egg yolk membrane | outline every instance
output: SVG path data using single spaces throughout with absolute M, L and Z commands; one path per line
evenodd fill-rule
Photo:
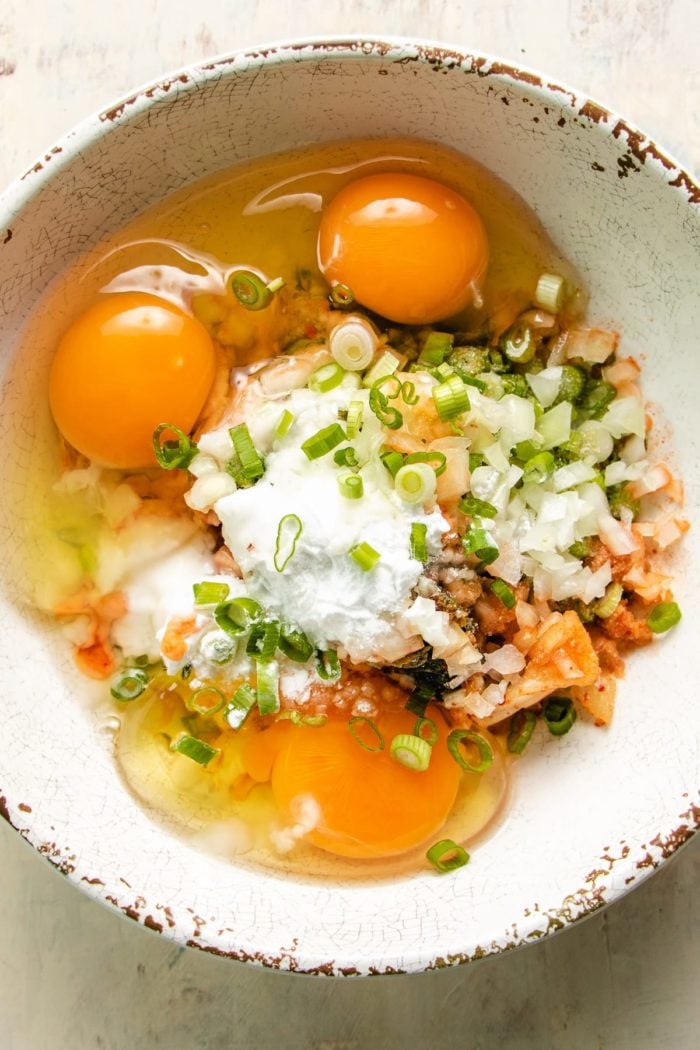
M 75 320 L 61 339 L 52 365 L 49 390 L 51 411 L 62 435 L 78 451 L 99 465 L 125 470 L 154 466 L 153 431 L 163 421 L 190 433 L 210 391 L 215 373 L 216 356 L 211 339 L 203 324 L 168 302 L 140 292 L 106 295 Z
M 426 324 L 455 315 L 474 301 L 488 261 L 488 245 L 483 225 L 476 211 L 463 197 L 437 181 L 409 174 L 385 173 L 362 178 L 348 184 L 323 210 L 318 239 L 318 263 L 329 283 L 346 285 L 360 304 L 391 320 L 412 325 Z

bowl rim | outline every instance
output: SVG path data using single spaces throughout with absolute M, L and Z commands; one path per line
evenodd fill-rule
M 313 62 L 319 59 L 409 59 L 447 70 L 467 65 L 471 73 L 510 80 L 596 124 L 607 124 L 613 137 L 625 139 L 629 153 L 643 166 L 647 160 L 666 170 L 666 187 L 686 195 L 686 204 L 700 204 L 700 180 L 694 179 L 679 161 L 613 110 L 525 65 L 515 64 L 490 53 L 465 49 L 448 43 L 405 36 L 350 34 L 283 39 L 217 55 L 210 59 L 180 67 L 147 82 L 105 107 L 93 112 L 60 137 L 31 167 L 12 181 L 0 195 L 0 232 L 6 225 L 10 237 L 12 217 L 24 209 L 44 186 L 55 180 L 74 158 L 76 145 L 95 145 L 117 125 L 130 123 L 175 88 L 179 94 L 199 90 L 206 81 L 222 74 L 235 76 L 237 65 L 247 72 L 253 64 L 277 67 L 289 61 Z M 178 942 L 213 954 L 270 968 L 328 975 L 399 973 L 455 966 L 522 947 L 543 935 L 524 921 L 516 934 L 514 926 L 504 935 L 505 945 L 496 942 L 471 954 L 460 952 L 444 958 L 432 948 L 430 963 L 403 957 L 407 970 L 395 967 L 396 957 L 390 957 L 383 971 L 373 967 L 365 971 L 338 962 L 318 964 L 286 952 L 274 956 L 238 949 L 226 952 L 192 938 L 175 923 L 161 924 L 131 905 L 123 905 L 110 895 L 111 886 L 75 873 L 67 850 L 46 850 L 40 829 L 26 826 L 29 807 L 12 803 L 0 792 L 0 814 L 18 834 L 85 893 L 104 906 Z M 700 808 L 686 793 L 678 802 L 677 827 L 660 833 L 636 855 L 622 842 L 616 857 L 606 854 L 597 861 L 610 867 L 593 875 L 606 875 L 619 864 L 627 877 L 601 889 L 596 878 L 587 879 L 585 887 L 555 910 L 538 917 L 547 921 L 544 935 L 550 935 L 581 921 L 629 892 L 668 859 L 700 829 Z

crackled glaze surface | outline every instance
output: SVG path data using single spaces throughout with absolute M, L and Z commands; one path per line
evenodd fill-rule
M 106 738 L 72 696 L 75 678 L 61 637 L 3 591 L 0 615 L 6 707 L 0 781 L 1 811 L 38 850 L 90 894 L 154 929 L 209 952 L 293 970 L 340 974 L 397 972 L 439 967 L 506 950 L 575 921 L 619 895 L 671 853 L 698 826 L 698 715 L 688 668 L 693 654 L 692 625 L 698 614 L 697 540 L 692 532 L 682 566 L 684 622 L 674 636 L 631 662 L 612 729 L 607 734 L 586 725 L 553 748 L 544 745 L 518 766 L 508 817 L 458 879 L 438 879 L 427 873 L 373 884 L 323 883 L 257 872 L 200 856 L 150 821 L 120 784 Z M 700 324 L 698 196 L 691 180 L 615 116 L 538 78 L 487 59 L 409 45 L 370 43 L 305 45 L 236 56 L 192 69 L 132 97 L 76 129 L 0 201 L 0 307 L 3 317 L 3 368 L 44 283 L 96 239 L 183 183 L 240 160 L 330 137 L 407 134 L 443 141 L 471 153 L 506 180 L 533 206 L 563 252 L 575 260 L 590 286 L 594 319 L 621 327 L 624 348 L 645 356 L 645 386 L 670 416 L 693 516 L 698 496 L 695 408 L 700 377 L 693 344 Z M 42 439 L 41 410 L 27 417 L 24 391 L 41 380 L 47 362 L 29 357 L 19 379 L 3 389 L 0 440 L 28 464 L 33 443 Z M 11 579 L 22 526 L 9 511 L 22 495 L 17 473 L 0 481 L 0 540 Z M 251 90 L 268 120 L 252 124 L 244 115 Z

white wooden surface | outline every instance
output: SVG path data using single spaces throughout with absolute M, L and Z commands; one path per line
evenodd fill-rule
M 662 871 L 609 910 L 558 937 L 466 969 L 409 977 L 336 982 L 254 970 L 176 947 L 91 903 L 63 880 L 0 821 L 0 1050 L 34 1050 L 48 1044 L 60 1050 L 138 1050 L 162 1045 L 174 1050 L 234 1048 L 320 1050 L 496 1048 L 591 1050 L 689 1050 L 697 1045 L 698 1003 L 700 843 L 692 843 Z M 637 123 L 693 170 L 700 170 L 700 0 L 333 0 L 123 0 L 111 5 L 89 0 L 0 0 L 0 185 L 23 171 L 55 138 L 88 113 L 171 68 L 228 50 L 283 37 L 348 33 L 417 35 L 499 54 L 568 81 Z

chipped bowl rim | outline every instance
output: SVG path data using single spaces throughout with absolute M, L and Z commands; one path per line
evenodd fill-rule
M 613 138 L 626 138 L 628 150 L 642 166 L 648 161 L 667 172 L 666 187 L 686 195 L 686 204 L 700 204 L 700 185 L 684 165 L 616 111 L 526 66 L 515 64 L 490 53 L 463 49 L 443 41 L 421 40 L 406 36 L 347 35 L 282 39 L 217 55 L 210 59 L 180 67 L 147 82 L 106 107 L 94 111 L 57 140 L 30 168 L 13 180 L 0 195 L 0 231 L 5 214 L 10 218 L 24 209 L 44 186 L 60 177 L 63 166 L 69 164 L 82 146 L 96 146 L 116 126 L 127 125 L 174 89 L 183 94 L 204 89 L 208 80 L 237 74 L 237 64 L 247 73 L 253 65 L 275 67 L 288 62 L 313 62 L 319 59 L 412 59 L 446 71 L 458 68 L 476 75 L 498 77 L 517 86 L 526 85 L 534 94 L 594 123 L 607 125 Z M 442 957 L 434 947 L 429 963 L 401 955 L 405 969 L 396 966 L 400 952 L 395 948 L 382 970 L 367 964 L 361 970 L 348 958 L 330 962 L 299 958 L 290 951 L 268 956 L 245 945 L 229 952 L 196 940 L 176 923 L 160 923 L 132 906 L 122 904 L 113 894 L 114 887 L 85 875 L 66 860 L 70 850 L 48 850 L 40 828 L 28 826 L 29 807 L 8 801 L 0 787 L 0 814 L 19 835 L 93 900 L 175 941 L 209 953 L 278 970 L 338 976 L 416 972 L 464 964 L 492 955 L 511 951 L 574 925 L 630 892 L 689 841 L 700 827 L 700 796 L 695 804 L 687 793 L 678 800 L 677 826 L 634 850 L 622 840 L 618 857 L 605 854 L 597 860 L 609 868 L 592 874 L 605 876 L 615 867 L 617 876 L 611 885 L 598 886 L 597 879 L 587 880 L 586 889 L 564 900 L 560 907 L 539 915 L 522 915 L 516 938 L 510 929 L 486 947 Z

